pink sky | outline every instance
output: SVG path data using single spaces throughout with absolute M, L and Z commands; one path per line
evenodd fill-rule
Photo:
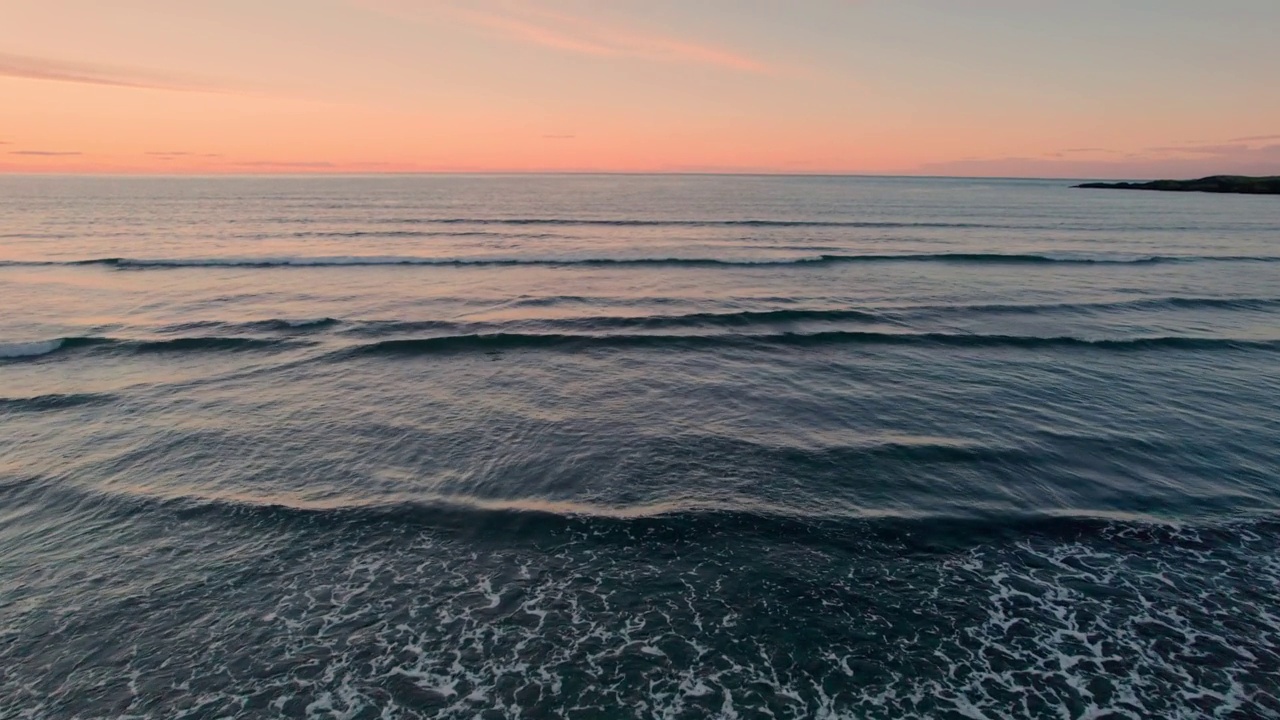
M 1063 177 L 1180 177 L 1222 172 L 1280 175 L 1280 92 L 1275 89 L 1280 4 L 1270 0 L 1225 0 L 1210 6 L 1189 0 L 1045 0 L 750 0 L 113 0 L 5 0 L 0 32 L 0 171 L 174 173 L 518 171 L 871 173 Z

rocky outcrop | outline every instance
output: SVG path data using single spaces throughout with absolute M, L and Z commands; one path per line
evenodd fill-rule
M 1109 189 L 1184 192 L 1232 193 L 1247 194 L 1280 194 L 1280 176 L 1262 177 L 1234 176 L 1221 175 L 1192 180 L 1160 180 L 1143 183 L 1120 182 L 1116 183 L 1086 183 L 1073 187 L 1088 189 Z

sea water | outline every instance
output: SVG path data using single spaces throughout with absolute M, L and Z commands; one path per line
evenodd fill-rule
M 1275 198 L 1071 190 L 1065 181 L 713 176 L 410 176 L 398 177 L 140 178 L 0 178 L 0 718 L 532 718 L 1263 717 L 1280 715 L 1280 209 Z

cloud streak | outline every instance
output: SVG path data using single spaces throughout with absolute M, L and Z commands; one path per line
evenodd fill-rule
M 1138 179 L 1184 178 L 1220 174 L 1273 175 L 1280 164 L 1280 143 L 1256 147 L 1244 142 L 1233 142 L 1223 144 L 1171 147 L 1154 147 L 1126 155 L 1121 159 L 1102 159 L 1090 160 L 1050 155 L 1038 158 L 1027 157 L 971 158 L 957 161 L 925 164 L 915 169 L 919 173 L 964 176 L 977 176 Z
M 335 167 L 335 163 L 324 161 L 242 161 L 231 164 L 241 167 L 287 168 L 307 168 L 311 169 L 326 168 L 331 168 Z
M 453 2 L 441 2 L 432 6 L 455 20 L 512 40 L 564 52 L 601 57 L 626 58 L 677 64 L 709 66 L 732 71 L 755 74 L 775 74 L 774 69 L 764 62 L 731 50 L 670 35 L 627 27 L 592 19 L 551 11 L 534 2 L 485 2 L 466 6 Z M 395 14 L 405 14 L 407 5 L 389 0 L 364 0 L 363 6 Z
M 218 158 L 223 156 L 218 153 L 198 153 L 186 151 L 149 151 L 144 153 L 147 156 L 153 157 L 164 160 L 169 160 L 183 158 Z
M 120 68 L 96 63 L 76 62 L 4 53 L 0 53 L 0 77 L 138 89 L 189 92 L 224 93 L 228 90 L 207 82 L 146 70 Z
M 7 154 L 18 156 L 55 157 L 61 157 L 80 156 L 84 153 L 77 151 L 58 151 L 36 150 L 21 150 L 19 151 L 11 151 Z

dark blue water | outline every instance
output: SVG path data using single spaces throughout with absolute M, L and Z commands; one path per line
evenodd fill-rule
M 1271 198 L 1069 190 L 1062 182 L 838 178 L 564 176 L 211 179 L 1 178 L 0 193 L 0 718 L 729 718 L 1280 717 L 1280 205 Z

